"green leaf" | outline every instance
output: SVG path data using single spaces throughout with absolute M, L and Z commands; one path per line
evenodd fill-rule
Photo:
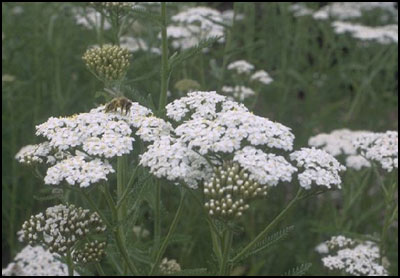
M 290 232 L 294 230 L 294 226 L 293 225 L 285 228 L 269 236 L 267 236 L 262 240 L 259 242 L 251 249 L 240 258 L 240 261 L 248 257 L 256 254 L 266 249 L 272 245 L 287 237 L 288 236 Z
M 304 263 L 288 271 L 284 274 L 281 276 L 302 276 L 306 274 L 306 273 L 312 265 L 312 263 Z

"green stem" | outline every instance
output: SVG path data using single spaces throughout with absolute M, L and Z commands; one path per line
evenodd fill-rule
M 218 87 L 218 91 L 220 91 L 224 84 L 225 73 L 225 69 L 227 65 L 230 55 L 227 55 L 227 54 L 231 49 L 232 39 L 234 28 L 236 16 L 236 13 L 237 3 L 234 2 L 233 6 L 234 10 L 233 8 L 234 13 L 232 26 L 230 30 L 227 29 L 227 37 L 223 53 L 223 61 L 222 65 L 221 70 L 220 82 Z
M 116 209 L 119 210 L 119 209 L 124 202 L 126 198 L 127 197 L 129 192 L 130 192 L 131 188 L 130 188 L 135 178 L 137 170 L 139 166 L 139 164 L 135 169 L 131 175 L 131 176 L 126 186 L 125 187 L 124 192 L 123 192 L 121 197 L 118 200 L 116 205 Z
M 153 265 L 149 274 L 149 275 L 153 275 L 154 273 L 158 268 L 162 257 L 167 247 L 171 237 L 175 230 L 181 216 L 183 209 L 184 205 L 183 207 L 185 193 L 185 189 L 182 189 L 180 202 L 177 210 L 168 232 L 157 253 L 155 261 Z
M 70 250 L 68 250 L 66 259 L 68 268 L 68 276 L 74 276 L 74 267 L 72 259 Z
M 159 101 L 159 111 L 161 114 L 161 111 L 165 108 L 167 100 L 168 78 L 168 52 L 167 29 L 166 8 L 166 4 L 165 2 L 161 2 L 161 21 L 162 19 L 161 28 L 162 46 L 161 77 L 161 89 Z
M 153 257 L 159 249 L 161 234 L 161 183 L 158 179 L 155 183 L 155 194 L 154 215 L 154 240 Z
M 113 219 L 117 221 L 116 226 L 113 232 L 114 238 L 117 244 L 117 246 L 125 262 L 129 269 L 134 275 L 138 275 L 138 271 L 134 263 L 130 260 L 129 255 L 126 248 L 125 243 L 123 232 L 121 228 L 121 223 L 119 220 L 118 216 L 118 212 L 116 208 L 115 203 L 113 200 L 110 192 L 107 185 L 104 185 L 104 190 L 102 191 L 106 199 L 108 205 L 112 213 L 113 217 Z
M 232 244 L 233 234 L 231 230 L 228 226 L 224 232 L 222 243 L 224 245 L 222 246 L 223 252 L 222 261 L 220 265 L 219 276 L 225 276 L 229 275 L 229 268 L 228 266 L 229 256 Z
M 98 272 L 100 276 L 106 276 L 103 269 L 99 263 L 96 263 L 95 265 L 96 269 Z
M 298 200 L 302 191 L 302 187 L 299 187 L 299 190 L 298 190 L 296 195 L 290 202 L 286 207 L 285 209 L 281 211 L 279 215 L 275 217 L 265 229 L 257 235 L 255 239 L 253 240 L 240 251 L 232 260 L 233 264 L 239 260 L 249 251 L 261 240 L 264 238 L 274 225 L 278 223 L 286 214 L 289 210 Z
M 118 225 L 117 228 L 115 232 L 113 233 L 117 244 L 117 246 L 122 256 L 130 271 L 131 271 L 136 277 L 139 273 L 134 263 L 130 260 L 129 255 L 126 248 L 125 244 L 122 238 L 121 237 L 120 229 Z

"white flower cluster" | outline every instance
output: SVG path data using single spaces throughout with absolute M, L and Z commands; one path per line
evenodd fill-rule
M 325 243 L 329 251 L 335 253 L 332 255 L 327 255 L 321 259 L 324 265 L 324 266 L 331 270 L 338 270 L 346 272 L 348 274 L 356 276 L 388 276 L 388 272 L 379 262 L 380 255 L 379 248 L 374 242 L 368 241 L 354 241 L 343 236 L 334 237 Z
M 250 113 L 244 106 L 229 100 L 225 97 L 212 92 L 191 92 L 185 97 L 179 99 L 167 105 L 167 116 L 171 119 L 180 122 L 170 134 L 166 135 L 155 141 L 141 157 L 141 164 L 150 168 L 151 172 L 159 177 L 165 177 L 171 180 L 183 180 L 192 187 L 197 187 L 199 181 L 209 179 L 212 172 L 212 167 L 221 163 L 219 155 L 233 155 L 238 163 L 252 174 L 255 180 L 262 184 L 276 185 L 279 180 L 290 180 L 290 176 L 295 170 L 283 157 L 267 154 L 260 150 L 253 148 L 257 146 L 263 146 L 272 149 L 292 150 L 294 136 L 288 127 Z M 251 144 L 253 147 L 244 147 Z
M 83 113 L 70 117 L 50 118 L 44 123 L 36 127 L 36 135 L 44 136 L 47 141 L 38 145 L 28 146 L 20 150 L 16 156 L 17 160 L 24 163 L 39 162 L 44 162 L 44 158 L 47 158 L 47 162 L 53 164 L 47 171 L 45 179 L 45 184 L 59 184 L 64 180 L 71 185 L 77 185 L 85 187 L 103 180 L 107 180 L 107 174 L 115 172 L 107 159 L 130 153 L 133 149 L 133 128 L 144 141 L 152 141 L 169 132 L 172 126 L 164 121 L 153 116 L 150 110 L 136 103 L 131 103 L 130 109 L 127 113 L 122 107 L 110 112 L 105 112 L 107 106 L 102 106 L 92 110 L 88 113 Z
M 254 65 L 253 65 L 248 62 L 244 60 L 240 60 L 233 62 L 228 65 L 226 69 L 234 71 L 238 74 L 250 74 L 254 69 Z
M 267 72 L 263 70 L 259 70 L 253 73 L 255 66 L 244 60 L 239 60 L 231 63 L 227 66 L 227 70 L 234 72 L 234 76 L 232 77 L 232 81 L 236 84 L 241 84 L 234 86 L 223 86 L 222 92 L 229 96 L 233 96 L 234 99 L 241 102 L 248 98 L 256 95 L 255 91 L 251 87 L 259 83 L 266 85 L 270 84 L 273 80 Z
M 15 257 L 13 262 L 8 265 L 5 269 L 2 269 L 2 276 L 68 276 L 68 269 L 67 265 L 59 261 L 59 255 L 51 253 L 40 246 L 33 246 L 28 245 L 21 250 Z M 74 272 L 74 276 L 79 276 L 78 272 Z
M 357 137 L 361 137 L 372 133 L 368 131 L 354 131 L 347 129 L 339 129 L 335 130 L 328 134 L 324 133 L 319 134 L 310 138 L 307 145 L 322 149 L 336 157 L 341 155 L 345 155 L 346 159 L 346 165 L 348 168 L 352 168 L 356 170 L 359 170 L 364 167 L 370 167 L 371 165 L 369 161 L 362 156 L 357 153 L 357 148 L 353 145 L 353 141 L 357 139 Z
M 358 136 L 353 142 L 355 146 L 361 153 L 366 159 L 373 161 L 379 162 L 382 168 L 389 172 L 391 172 L 394 168 L 398 168 L 398 131 L 388 131 L 384 133 L 367 133 L 362 136 Z
M 181 271 L 181 267 L 178 262 L 174 259 L 169 260 L 168 258 L 163 258 L 159 267 L 160 268 L 160 272 L 165 275 L 172 275 L 176 272 L 177 272 Z
M 48 169 L 44 180 L 46 184 L 51 184 L 55 185 L 59 184 L 64 180 L 71 185 L 79 184 L 80 187 L 87 187 L 91 184 L 97 183 L 101 180 L 107 180 L 107 174 L 115 172 L 111 165 L 107 161 L 103 162 L 103 161 L 99 159 L 95 159 L 90 161 L 86 161 L 84 156 L 73 156 L 68 158 L 61 161 Z
M 325 186 L 329 188 L 333 185 L 338 186 L 336 187 L 341 188 L 341 179 L 338 173 L 347 169 L 342 165 L 331 155 L 323 150 L 312 148 L 303 148 L 300 150 L 294 152 L 290 154 L 290 159 L 296 161 L 298 167 L 302 167 L 305 169 L 302 173 L 298 175 L 300 185 L 306 189 L 310 189 L 313 182 L 320 186 Z
M 23 234 L 22 239 L 29 242 L 31 245 L 39 243 L 48 246 L 50 251 L 64 256 L 75 248 L 75 243 L 91 234 L 96 234 L 104 232 L 106 228 L 99 217 L 97 213 L 90 213 L 90 211 L 85 209 L 76 207 L 73 205 L 58 205 L 46 209 L 45 214 L 41 213 L 31 216 L 29 220 L 25 221 L 22 227 Z
M 398 21 L 398 11 L 395 2 L 332 2 L 315 11 L 309 9 L 303 4 L 295 4 L 290 7 L 290 10 L 297 16 L 312 15 L 313 18 L 318 20 L 335 19 L 332 25 L 337 34 L 350 33 L 355 38 L 365 41 L 375 41 L 382 44 L 394 43 L 398 43 L 398 24 L 388 24 L 389 22 Z M 382 24 L 387 24 L 389 25 L 377 26 L 367 26 L 353 22 L 347 22 L 343 20 L 359 18 L 367 11 L 371 11 L 372 10 L 379 10 L 382 14 L 382 19 L 391 20 L 388 22 Z
M 87 29 L 95 29 L 104 28 L 104 30 L 108 30 L 111 29 L 111 25 L 109 21 L 102 16 L 101 13 L 92 8 L 86 7 L 88 8 L 79 8 L 77 7 L 72 10 L 73 13 L 77 24 L 82 26 L 86 28 Z
M 263 70 L 258 70 L 251 76 L 251 80 L 257 81 L 266 85 L 270 84 L 273 80 L 267 72 Z
M 127 49 L 131 52 L 133 53 L 139 51 L 149 52 L 151 53 L 160 55 L 162 51 L 158 48 L 154 47 L 149 47 L 147 43 L 141 38 L 135 38 L 131 36 L 123 36 L 121 37 L 120 38 L 120 47 Z
M 332 17 L 342 19 L 349 19 L 358 18 L 362 16 L 363 12 L 375 9 L 381 9 L 392 13 L 396 13 L 395 2 L 334 2 L 324 6 L 314 13 L 313 16 L 316 19 L 320 19 L 324 20 Z
M 393 43 L 398 43 L 398 25 L 394 24 L 374 27 L 351 23 L 340 21 L 336 21 L 332 23 L 332 25 L 336 33 L 341 34 L 345 33 L 349 33 L 355 38 L 362 40 L 374 40 L 378 42 L 384 44 Z
M 237 99 L 242 102 L 246 99 L 250 97 L 255 95 L 255 92 L 250 88 L 243 86 L 237 86 L 233 87 L 229 86 L 223 86 L 221 90 L 223 93 L 229 96 L 233 96 L 232 99 Z
M 186 49 L 195 46 L 202 40 L 214 37 L 221 37 L 220 42 L 224 42 L 224 27 L 219 23 L 223 23 L 224 19 L 221 13 L 217 10 L 207 7 L 194 7 L 186 10 L 175 15 L 171 18 L 172 23 L 173 24 L 167 27 L 167 33 L 169 37 L 173 39 L 172 46 L 178 49 Z
M 21 148 L 15 156 L 16 159 L 21 163 L 31 164 L 32 163 L 42 163 L 44 162 L 44 158 L 48 158 L 47 161 L 51 158 L 50 157 L 49 155 L 51 151 L 51 147 L 50 147 L 48 142 L 45 142 L 40 144 L 34 145 L 28 145 Z
M 250 178 L 251 178 L 257 181 L 261 184 L 267 184 L 271 186 L 275 186 L 281 181 L 291 182 L 292 174 L 298 170 L 288 162 L 287 162 L 284 157 L 280 156 L 270 153 L 267 154 L 262 151 L 250 146 L 246 146 L 241 150 L 237 151 L 234 156 L 233 160 L 236 161 L 245 169 L 250 172 Z

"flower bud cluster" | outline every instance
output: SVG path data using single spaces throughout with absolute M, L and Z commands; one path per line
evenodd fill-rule
M 187 92 L 199 90 L 201 86 L 200 85 L 197 81 L 190 79 L 183 79 L 176 82 L 174 87 L 180 92 L 183 92 L 181 93 Z
M 223 165 L 216 168 L 210 181 L 204 183 L 204 193 L 207 200 L 205 207 L 208 211 L 210 215 L 227 219 L 231 219 L 235 217 L 240 217 L 249 207 L 249 201 L 258 197 L 267 195 L 267 185 L 261 186 L 259 183 L 252 179 L 245 169 L 241 168 L 237 162 L 225 162 Z
M 92 48 L 87 50 L 82 57 L 85 62 L 86 66 L 100 79 L 106 82 L 117 81 L 123 79 L 130 64 L 129 59 L 132 57 L 128 50 L 115 45 L 104 45 L 98 48 Z
M 98 240 L 94 240 L 94 241 L 83 244 L 85 245 L 80 249 L 76 250 L 73 254 L 73 258 L 74 262 L 80 264 L 84 264 L 98 262 L 102 259 L 105 254 L 105 252 L 106 242 L 99 242 Z
M 162 274 L 169 275 L 173 274 L 173 273 L 181 271 L 181 267 L 177 261 L 173 259 L 169 260 L 167 259 L 169 258 L 164 258 L 161 263 L 159 267 Z
M 71 204 L 72 205 L 58 205 L 47 209 L 44 213 L 40 213 L 31 217 L 29 220 L 25 221 L 22 227 L 23 235 L 23 240 L 27 241 L 30 245 L 39 244 L 47 245 L 50 252 L 59 254 L 64 256 L 73 249 L 74 245 L 80 240 L 91 234 L 104 232 L 106 228 L 102 221 L 99 217 L 97 213 L 90 213 L 89 210 L 77 207 Z

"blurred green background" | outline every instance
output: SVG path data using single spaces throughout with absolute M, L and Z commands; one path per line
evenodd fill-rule
M 296 136 L 295 148 L 307 145 L 308 138 L 319 133 L 342 128 L 377 131 L 398 130 L 398 44 L 363 43 L 347 35 L 338 35 L 334 33 L 329 21 L 317 21 L 310 17 L 295 17 L 289 10 L 289 3 L 236 3 L 235 10 L 244 15 L 244 19 L 235 23 L 232 35 L 232 50 L 229 61 L 243 59 L 268 72 L 275 81 L 261 91 L 254 113 L 270 118 L 292 128 Z M 2 3 L 2 256 L 3 268 L 21 248 L 16 235 L 25 219 L 55 203 L 34 198 L 45 186 L 29 168 L 16 162 L 14 156 L 22 146 L 41 142 L 35 135 L 35 125 L 42 123 L 52 116 L 64 116 L 86 111 L 103 101 L 95 98 L 95 93 L 103 87 L 85 68 L 81 56 L 88 47 L 99 42 L 97 33 L 76 24 L 73 9 L 76 3 Z M 294 229 L 289 237 L 262 255 L 246 261 L 236 273 L 279 275 L 298 265 L 311 262 L 310 275 L 322 275 L 328 273 L 321 265 L 319 255 L 313 250 L 316 244 L 341 231 L 335 221 L 335 204 L 332 196 L 325 196 L 315 200 L 306 200 L 281 224 L 281 228 L 293 225 Z M 183 267 L 203 267 L 200 263 L 210 261 L 211 247 L 203 242 L 210 242 L 206 223 L 188 199 L 188 207 L 178 229 L 179 233 L 186 236 L 186 241 L 172 245 L 168 250 L 168 257 L 177 258 Z M 128 75 L 129 84 L 138 92 L 144 95 L 150 94 L 156 104 L 160 88 L 160 56 L 135 52 Z M 173 85 L 185 76 L 200 82 L 202 90 L 215 90 L 220 85 L 210 69 L 210 60 L 222 65 L 223 45 L 216 44 L 209 53 L 192 58 L 185 64 L 185 71 L 176 68 L 171 77 L 170 90 L 174 90 Z M 258 201 L 243 221 L 246 230 L 241 233 L 253 236 L 280 210 L 293 194 L 289 184 L 272 190 L 267 200 Z M 379 214 L 373 214 L 351 228 L 353 232 L 368 234 L 379 230 Z M 173 195 L 177 188 L 164 188 L 163 201 L 167 211 L 164 223 L 170 223 L 179 197 Z M 157 37 L 159 30 L 155 24 L 138 20 L 145 27 L 141 34 L 151 45 L 160 45 Z M 396 245 L 392 247 L 390 258 L 392 273 L 397 273 L 397 236 L 392 235 Z M 377 205 L 377 195 L 366 200 L 354 213 L 355 218 L 364 208 Z M 233 3 L 208 3 L 209 6 L 222 10 L 233 7 Z M 379 16 L 372 13 L 361 19 L 366 23 L 374 24 Z M 168 11 L 172 14 L 180 7 L 171 6 Z M 197 67 L 199 59 L 203 59 L 203 67 Z M 316 8 L 322 4 L 310 3 Z M 134 93 L 129 97 L 135 100 Z M 109 39 L 107 32 L 104 40 Z

